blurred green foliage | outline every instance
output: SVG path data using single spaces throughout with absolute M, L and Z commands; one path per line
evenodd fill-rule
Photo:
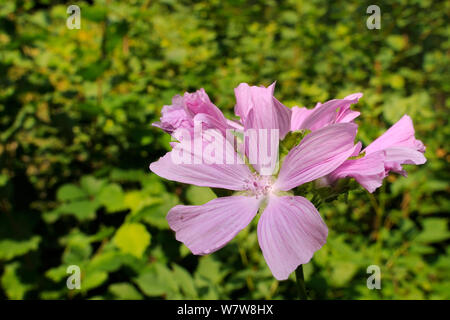
M 147 170 L 149 164 L 168 150 L 169 136 L 150 126 L 174 94 L 205 88 L 214 103 L 231 117 L 234 104 L 233 88 L 241 82 L 267 85 L 277 79 L 276 97 L 288 105 L 313 107 L 315 103 L 361 91 L 365 95 L 355 108 L 362 112 L 358 137 L 366 145 L 407 112 L 414 120 L 417 138 L 425 142 L 428 162 L 420 167 L 409 167 L 409 178 L 390 175 L 382 188 L 372 195 L 361 189 L 351 193 L 347 199 L 325 204 L 320 210 L 331 232 L 327 243 L 304 268 L 306 284 L 313 299 L 449 299 L 450 233 L 448 229 L 449 197 L 449 52 L 448 1 L 415 0 L 377 1 L 381 9 L 381 30 L 366 29 L 366 9 L 372 1 L 327 1 L 321 0 L 211 1 L 145 0 L 76 2 L 81 8 L 81 30 L 66 28 L 67 4 L 30 0 L 0 1 L 0 298 L 93 299 L 187 298 L 192 299 L 287 299 L 297 297 L 293 279 L 279 283 L 273 278 L 258 247 L 254 222 L 226 247 L 210 256 L 196 257 L 176 240 L 165 219 L 166 212 L 177 203 L 203 203 L 216 196 L 210 190 L 164 181 Z M 66 267 L 79 264 L 82 272 L 81 290 L 66 289 Z M 366 268 L 373 263 L 381 267 L 382 290 L 368 290 Z

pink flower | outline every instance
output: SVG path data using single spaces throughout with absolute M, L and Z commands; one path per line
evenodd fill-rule
M 346 123 L 351 122 L 361 114 L 350 109 L 350 105 L 358 102 L 358 100 L 362 97 L 362 93 L 356 93 L 346 97 L 343 99 L 336 99 L 328 101 L 323 104 L 319 103 L 312 109 L 294 107 L 292 108 L 291 131 L 306 129 L 313 131 L 335 123 Z
M 172 105 L 165 105 L 161 111 L 162 115 L 159 122 L 154 123 L 153 125 L 160 128 L 169 133 L 172 133 L 180 128 L 191 130 L 193 130 L 194 125 L 194 121 L 198 120 L 203 123 L 209 128 L 217 128 L 222 131 L 230 127 L 230 122 L 224 116 L 220 110 L 210 100 L 203 88 L 193 93 L 186 92 L 183 96 L 177 95 L 172 99 Z
M 285 280 L 299 265 L 309 262 L 315 252 L 325 244 L 328 230 L 319 213 L 312 203 L 302 196 L 293 196 L 289 191 L 298 186 L 329 174 L 342 164 L 347 158 L 355 152 L 354 140 L 357 128 L 356 124 L 346 123 L 331 125 L 310 133 L 286 155 L 277 177 L 252 173 L 246 164 L 177 164 L 172 161 L 171 151 L 157 161 L 150 165 L 150 169 L 159 176 L 171 180 L 195 185 L 239 191 L 238 195 L 218 198 L 200 206 L 177 205 L 169 211 L 167 218 L 170 226 L 176 233 L 176 239 L 184 243 L 194 254 L 202 255 L 211 253 L 223 247 L 254 218 L 260 208 L 266 205 L 259 220 L 257 230 L 259 244 L 269 268 L 277 280 Z M 261 107 L 262 103 L 257 103 L 256 98 L 271 104 L 269 93 L 266 97 L 263 89 L 251 89 L 250 94 L 246 86 L 240 88 L 246 90 L 247 103 L 237 103 L 237 109 L 245 126 L 255 127 L 264 126 L 280 126 L 275 124 L 277 115 L 272 113 L 271 122 L 257 116 L 259 112 L 251 116 L 252 110 Z M 225 148 L 226 156 L 237 157 L 233 148 Z M 194 158 L 199 156 L 190 148 L 188 148 Z M 260 97 L 252 91 L 262 91 Z
M 413 164 L 418 165 L 426 163 L 426 159 L 423 154 L 426 148 L 420 140 L 415 139 L 415 133 L 412 121 L 408 115 L 404 115 L 401 119 L 390 128 L 381 136 L 374 141 L 361 152 L 366 154 L 361 159 L 347 160 L 340 167 L 330 174 L 330 180 L 335 181 L 340 178 L 351 177 L 355 178 L 360 184 L 370 192 L 372 192 L 382 185 L 383 179 L 387 176 L 390 171 L 396 172 L 406 176 L 406 172 L 402 167 L 403 164 Z
M 423 164 L 426 160 L 423 155 L 425 148 L 421 141 L 415 139 L 412 120 L 406 115 L 361 152 L 361 143 L 353 145 L 358 126 L 352 122 L 360 113 L 350 109 L 351 104 L 357 103 L 363 94 L 356 93 L 342 99 L 330 100 L 311 109 L 294 107 L 292 112 L 273 96 L 275 83 L 268 87 L 257 87 L 242 83 L 235 90 L 236 99 L 235 112 L 240 118 L 240 124 L 226 119 L 217 107 L 211 103 L 203 89 L 191 94 L 174 97 L 172 105 L 163 107 L 161 122 L 157 125 L 173 135 L 179 142 L 173 142 L 173 150 L 150 165 L 150 169 L 159 176 L 170 180 L 207 187 L 229 189 L 237 192 L 233 196 L 218 198 L 199 206 L 177 205 L 169 211 L 167 218 L 170 228 L 176 232 L 176 239 L 184 243 L 194 254 L 202 255 L 211 253 L 223 247 L 251 222 L 257 213 L 261 213 L 257 228 L 258 241 L 266 261 L 275 278 L 283 281 L 300 265 L 309 262 L 315 252 L 325 244 L 328 230 L 315 206 L 304 197 L 294 195 L 292 189 L 309 182 L 320 179 L 332 184 L 339 178 L 353 177 L 365 188 L 371 192 L 380 186 L 385 176 L 391 171 L 407 174 L 402 168 L 402 164 Z M 270 159 L 278 155 L 278 142 L 289 132 L 304 129 L 312 131 L 288 152 L 277 175 L 271 166 L 265 171 L 264 162 L 255 164 L 251 161 L 252 155 L 265 159 L 265 154 L 270 153 Z M 276 143 L 268 149 L 259 143 L 270 134 Z M 254 141 L 247 144 L 246 139 L 254 130 L 258 130 L 258 144 Z M 239 134 L 229 136 L 226 129 L 239 129 Z M 243 161 L 242 153 L 257 172 L 255 172 Z M 244 142 L 236 147 L 234 143 L 240 139 Z M 362 154 L 360 159 L 348 159 Z M 214 160 L 226 158 L 226 162 Z M 203 126 L 210 130 L 202 131 Z M 198 129 L 197 121 L 202 124 Z

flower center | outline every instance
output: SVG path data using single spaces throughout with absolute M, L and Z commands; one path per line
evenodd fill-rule
M 273 177 L 271 176 L 261 176 L 254 172 L 251 178 L 245 180 L 245 189 L 249 191 L 252 195 L 256 196 L 256 198 L 267 196 L 271 191 L 272 193 Z

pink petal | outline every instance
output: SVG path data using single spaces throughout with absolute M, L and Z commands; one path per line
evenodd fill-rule
M 393 161 L 402 161 L 406 164 L 413 164 L 418 165 L 423 164 L 427 161 L 423 154 L 419 151 L 415 150 L 411 148 L 403 147 L 392 147 L 385 150 L 386 156 L 386 160 L 384 160 L 388 162 Z
M 342 178 L 349 177 L 353 178 L 361 185 L 371 193 L 381 186 L 385 175 L 385 169 L 384 164 L 385 156 L 383 150 L 366 156 L 359 159 L 349 160 L 346 161 L 330 174 L 330 180 L 335 181 Z
M 239 148 L 240 152 L 244 152 L 253 168 L 261 175 L 272 175 L 277 169 L 279 158 L 279 131 L 276 129 L 249 129 L 244 132 L 243 144 L 239 144 Z M 249 114 L 249 118 L 254 114 L 253 109 Z
M 303 127 L 303 122 L 310 116 L 314 109 L 308 109 L 305 107 L 300 108 L 296 106 L 295 105 L 292 109 L 291 124 L 291 131 L 301 130 Z
M 240 117 L 245 129 L 276 129 L 280 130 L 279 135 L 281 140 L 289 132 L 290 126 L 291 110 L 275 99 L 273 95 L 274 91 L 275 83 L 266 88 L 266 87 L 249 86 L 247 83 L 241 83 L 235 90 L 236 100 L 235 113 Z
M 275 186 L 280 190 L 286 191 L 305 183 L 327 175 L 338 167 L 349 157 L 354 153 L 354 150 L 361 146 L 353 144 L 357 129 L 357 125 L 350 123 L 343 123 L 328 126 L 308 134 L 297 147 L 293 147 L 284 160 Z
M 191 250 L 193 254 L 202 255 L 211 253 L 223 247 L 239 233 L 243 229 L 247 226 L 256 214 L 261 201 L 253 197 L 239 196 L 231 196 L 229 197 L 216 198 L 201 206 L 186 206 L 180 205 L 176 206 L 169 211 L 167 218 L 170 228 L 176 232 L 176 239 L 182 242 Z
M 221 122 L 226 122 L 226 120 L 220 109 L 216 106 L 210 101 L 209 97 L 203 88 L 202 88 L 193 93 L 186 92 L 183 97 L 185 107 L 187 111 L 192 113 L 192 116 L 196 115 L 201 113 L 209 115 L 214 118 Z
M 368 146 L 363 150 L 368 154 L 378 151 L 386 149 L 392 147 L 406 147 L 414 149 L 420 152 L 425 152 L 425 148 L 423 144 L 420 140 L 414 139 L 415 132 L 411 118 L 407 115 L 405 115 L 392 126 L 382 135 L 375 140 Z
M 346 123 L 351 122 L 360 115 L 360 112 L 351 110 L 352 109 L 346 108 L 348 109 L 341 109 L 341 111 L 339 111 L 336 119 L 336 123 Z
M 425 147 L 420 140 L 415 139 L 415 133 L 412 121 L 408 115 L 405 115 L 382 135 L 374 141 L 367 147 L 363 151 L 369 154 L 382 150 L 384 150 L 386 155 L 385 164 L 385 168 L 386 172 L 393 171 L 406 176 L 406 171 L 402 169 L 402 164 L 414 164 L 418 165 L 426 162 L 426 159 L 423 154 L 425 151 Z
M 329 125 L 337 123 L 345 123 L 350 122 L 359 115 L 359 112 L 353 111 L 350 109 L 350 105 L 358 102 L 359 98 L 363 95 L 361 93 L 357 93 L 349 96 L 343 99 L 336 99 L 325 102 L 324 104 L 318 105 L 314 108 L 312 113 L 302 122 L 300 126 L 297 130 L 302 129 L 308 129 L 314 131 Z
M 183 96 L 177 95 L 172 98 L 172 105 L 167 105 L 162 108 L 160 122 L 153 123 L 153 125 L 162 129 L 169 133 L 171 133 L 179 128 L 192 129 L 194 126 L 194 116 L 203 116 L 202 122 L 206 125 L 207 128 L 216 128 L 224 131 L 227 126 L 227 121 L 220 109 L 211 102 L 204 89 L 200 89 L 193 93 L 186 92 Z
M 273 100 L 274 105 L 275 109 L 276 124 L 272 125 L 276 128 L 280 130 L 280 139 L 283 139 L 288 132 L 290 131 L 291 115 L 291 109 L 288 108 L 279 101 L 274 97 Z
M 176 164 L 173 160 L 171 151 L 157 161 L 152 163 L 150 166 L 150 170 L 157 174 L 157 175 L 166 179 L 183 183 L 216 188 L 222 188 L 232 190 L 245 190 L 245 180 L 251 178 L 251 173 L 246 165 L 232 164 L 229 165 L 225 164 Z
M 189 184 L 233 190 L 244 190 L 247 180 L 251 179 L 252 175 L 247 165 L 243 164 L 243 162 L 235 152 L 233 147 L 224 137 L 222 141 L 225 146 L 223 150 L 222 162 L 207 161 L 210 160 L 205 152 L 207 143 L 203 142 L 198 151 L 194 143 L 188 139 L 174 144 L 174 150 L 167 153 L 157 161 L 150 164 L 150 170 L 162 177 L 166 179 Z M 223 136 L 219 131 L 210 130 L 203 133 L 209 133 L 216 139 Z M 175 131 L 175 136 L 179 132 Z
M 242 125 L 232 120 L 227 119 L 227 121 L 226 119 L 228 125 L 230 129 L 235 129 L 241 131 L 245 130 L 244 129 Z
M 404 147 L 392 147 L 385 150 L 386 157 L 385 162 L 385 167 L 386 171 L 393 171 L 401 174 L 406 176 L 406 171 L 404 171 L 401 165 L 405 164 L 409 164 L 420 165 L 426 163 L 426 158 L 421 152 L 416 150 L 412 148 Z
M 263 253 L 265 260 L 276 279 L 281 280 L 286 280 L 290 274 L 301 264 L 305 264 L 309 262 L 315 251 L 319 250 L 326 242 L 328 230 L 319 213 L 312 203 L 305 198 L 298 196 L 288 196 L 278 197 L 274 196 L 269 199 L 268 204 L 259 221 L 257 231 L 259 244 Z
M 177 95 L 172 98 L 172 105 L 166 105 L 162 107 L 160 122 L 153 123 L 152 126 L 158 127 L 167 132 L 170 133 L 179 128 L 189 128 L 193 127 L 193 122 L 191 117 L 187 113 L 183 105 L 183 101 L 181 96 Z
M 208 114 L 202 113 L 198 113 L 200 114 L 195 115 L 193 119 L 194 123 L 196 122 L 201 123 L 203 124 L 202 128 L 208 129 L 207 128 L 217 129 L 221 131 L 224 136 L 226 135 L 226 131 L 229 127 L 228 123 L 225 121 L 220 121 L 220 119 L 215 118 L 212 116 Z

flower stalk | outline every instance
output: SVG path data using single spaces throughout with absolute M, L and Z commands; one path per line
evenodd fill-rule
M 295 269 L 296 281 L 299 293 L 299 299 L 302 300 L 307 300 L 308 298 L 306 291 L 306 289 L 304 279 L 303 268 L 300 264 L 296 270 Z

